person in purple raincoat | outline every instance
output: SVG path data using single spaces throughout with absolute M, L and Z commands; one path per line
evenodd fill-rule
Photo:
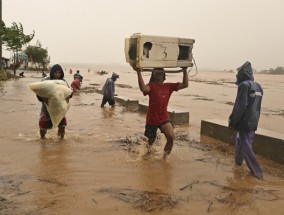
M 101 107 L 105 107 L 103 106 L 107 103 L 109 103 L 110 106 L 113 107 L 115 106 L 115 102 L 114 98 L 115 94 L 115 83 L 116 81 L 119 77 L 119 75 L 114 72 L 113 72 L 111 77 L 107 79 L 102 89 L 103 98 L 101 103 Z
M 229 128 L 233 129 L 237 131 L 235 146 L 235 162 L 237 166 L 241 166 L 244 160 L 253 175 L 259 179 L 263 179 L 263 174 L 260 166 L 256 159 L 255 155 L 253 151 L 252 146 L 254 140 L 255 132 L 257 129 L 260 116 L 262 98 L 263 96 L 263 89 L 258 83 L 254 81 L 253 73 L 251 63 L 247 61 L 242 66 L 237 69 L 237 73 L 236 78 L 237 78 L 236 85 L 238 85 L 238 89 L 236 98 L 234 106 L 231 114 L 229 118 Z

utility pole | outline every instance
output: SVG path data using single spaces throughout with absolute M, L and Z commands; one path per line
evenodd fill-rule
M 0 36 L 0 72 L 2 69 L 2 41 Z M 2 0 L 0 0 L 0 19 L 2 22 Z

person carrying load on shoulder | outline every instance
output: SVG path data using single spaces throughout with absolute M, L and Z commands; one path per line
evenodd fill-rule
M 77 77 L 76 77 L 71 84 L 71 88 L 73 89 L 73 92 L 76 92 L 80 90 L 82 82 L 83 77 L 81 76 Z
M 43 97 L 37 96 L 38 100 L 43 103 L 42 104 L 42 105 L 39 122 L 40 134 L 41 138 L 44 139 L 48 129 L 51 129 L 53 125 L 49 114 L 46 106 L 50 104 L 49 103 L 48 99 Z M 42 81 L 51 80 L 56 80 L 56 79 L 65 81 L 68 87 L 70 87 L 64 78 L 64 73 L 62 67 L 58 64 L 57 64 L 52 67 L 50 72 L 50 76 L 48 77 L 43 78 Z M 59 138 L 63 139 L 65 134 L 65 127 L 67 124 L 66 116 L 65 118 L 64 116 L 58 126 L 58 134 Z M 69 100 L 72 96 L 72 95 L 67 98 L 66 99 L 66 100 L 68 104 Z

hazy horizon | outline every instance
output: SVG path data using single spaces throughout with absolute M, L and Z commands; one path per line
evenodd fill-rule
M 106 0 L 102 1 L 94 0 L 83 0 L 79 2 L 74 0 L 64 1 L 53 0 L 47 1 L 30 0 L 26 1 L 18 0 L 2 0 L 2 18 L 7 26 L 11 26 L 12 22 L 22 23 L 25 34 L 30 34 L 35 30 L 35 37 L 30 44 L 35 45 L 38 39 L 44 48 L 48 48 L 51 59 L 51 64 L 58 63 L 101 64 L 117 64 L 126 65 L 124 54 L 124 39 L 137 32 L 149 35 L 169 36 L 189 38 L 195 39 L 193 54 L 198 68 L 204 68 L 234 70 L 248 59 L 253 67 L 258 70 L 274 68 L 278 66 L 284 66 L 283 58 L 284 54 L 284 16 L 283 11 L 284 1 L 280 0 L 252 0 L 248 1 L 220 0 L 211 1 L 201 0 L 183 0 L 175 1 L 165 0 L 145 1 L 126 0 L 116 1 Z M 10 55 L 3 45 L 3 57 L 9 57 Z

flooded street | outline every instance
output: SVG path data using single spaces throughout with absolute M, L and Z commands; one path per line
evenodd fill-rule
M 231 112 L 237 90 L 234 73 L 199 72 L 197 76 L 189 78 L 189 88 L 173 93 L 169 107 L 175 110 L 190 111 L 190 125 L 175 126 L 176 140 L 172 153 L 166 162 L 162 158 L 165 139 L 159 132 L 158 139 L 154 145 L 154 153 L 145 159 L 146 147 L 146 140 L 143 135 L 146 115 L 119 104 L 114 108 L 100 106 L 102 95 L 97 93 L 112 72 L 117 72 L 120 76 L 116 83 L 116 94 L 147 103 L 148 97 L 143 96 L 138 87 L 136 73 L 128 68 L 95 68 L 88 72 L 84 68 L 80 70 L 84 78 L 81 92 L 75 93 L 70 101 L 72 105 L 67 113 L 66 135 L 63 141 L 57 138 L 57 129 L 48 130 L 46 139 L 40 139 L 38 122 L 41 105 L 33 92 L 28 89 L 27 85 L 41 80 L 41 73 L 26 71 L 25 77 L 0 83 L 0 160 L 0 214 L 12 215 L 17 214 L 43 215 L 56 214 L 65 215 L 88 214 L 154 214 L 173 214 L 177 215 L 190 214 L 248 214 L 253 215 L 284 214 L 284 166 L 273 162 L 266 158 L 257 157 L 263 170 L 265 180 L 258 180 L 251 176 L 245 164 L 241 169 L 234 169 L 234 152 L 233 147 L 205 136 L 200 136 L 200 120 L 205 119 L 216 119 L 227 120 Z M 264 87 L 264 96 L 259 127 L 283 134 L 284 128 L 284 102 L 281 98 L 284 91 L 284 76 L 262 75 L 258 74 L 254 78 Z M 170 74 L 165 81 L 172 82 L 181 81 L 183 74 Z M 70 85 L 73 77 L 68 67 L 65 72 L 66 79 Z M 110 74 L 100 75 L 96 71 L 104 69 Z M 143 74 L 146 83 L 150 77 L 150 73 Z

